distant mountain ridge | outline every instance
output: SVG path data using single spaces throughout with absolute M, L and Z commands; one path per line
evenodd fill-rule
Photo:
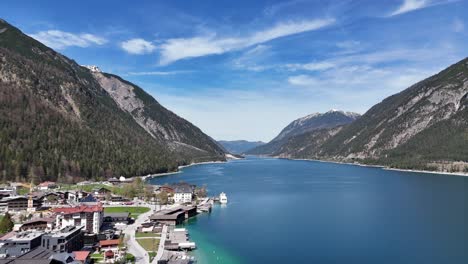
M 354 122 L 336 131 L 329 131 L 321 135 L 326 137 L 317 141 L 319 135 L 310 133 L 306 135 L 292 139 L 282 150 L 275 153 L 276 156 L 295 158 L 308 158 L 387 165 L 395 168 L 453 171 L 468 171 L 468 57 L 437 74 L 417 83 L 403 91 L 387 98 L 380 103 L 374 106 L 361 117 Z
M 258 141 L 235 140 L 234 141 L 220 140 L 219 140 L 218 143 L 219 143 L 229 152 L 233 154 L 243 154 L 251 149 L 265 144 L 264 142 Z
M 262 155 L 274 155 L 281 147 L 284 144 L 291 138 L 305 133 L 323 129 L 327 129 L 351 123 L 360 117 L 360 114 L 332 109 L 325 113 L 315 113 L 295 120 L 287 126 L 272 140 L 266 144 L 255 148 L 247 152 L 247 154 Z
M 51 49 L 23 33 L 3 20 L 0 20 L 0 175 L 3 181 L 45 180 L 74 181 L 82 179 L 101 179 L 113 176 L 131 176 L 176 170 L 177 166 L 202 161 L 225 160 L 225 151 L 219 144 L 192 124 L 163 107 L 141 88 L 115 75 L 103 73 L 96 67 L 82 67 L 74 61 Z

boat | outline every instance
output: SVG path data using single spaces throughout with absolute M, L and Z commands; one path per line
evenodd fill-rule
M 227 197 L 225 193 L 223 191 L 219 196 L 219 202 L 222 204 L 226 204 L 228 200 L 227 201 Z

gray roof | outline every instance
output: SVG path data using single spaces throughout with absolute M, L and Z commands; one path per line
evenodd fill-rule
M 129 217 L 130 215 L 130 213 L 129 212 L 125 212 L 111 213 L 104 212 L 104 217 L 120 218 Z

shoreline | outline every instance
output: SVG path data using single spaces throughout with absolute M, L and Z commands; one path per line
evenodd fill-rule
M 181 165 L 177 167 L 177 171 L 171 172 L 159 173 L 143 176 L 139 176 L 145 181 L 148 179 L 165 176 L 182 173 L 181 169 L 193 166 L 203 165 L 208 164 L 225 163 L 228 161 L 207 161 L 205 162 L 199 162 L 193 163 L 186 165 Z
M 358 166 L 363 167 L 378 168 L 385 170 L 396 171 L 409 172 L 418 173 L 437 174 L 444 175 L 457 176 L 468 177 L 468 173 L 458 172 L 452 172 L 432 171 L 424 170 L 404 169 L 394 168 L 382 165 L 371 165 L 359 163 L 344 162 L 336 161 L 321 160 L 313 159 L 298 159 L 288 158 L 272 157 L 274 158 L 291 160 L 304 161 L 314 161 L 318 162 L 331 163 L 349 165 Z

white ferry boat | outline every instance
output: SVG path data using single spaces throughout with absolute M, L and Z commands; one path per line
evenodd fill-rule
M 226 204 L 228 202 L 226 194 L 223 192 L 219 195 L 219 202 L 222 204 Z

